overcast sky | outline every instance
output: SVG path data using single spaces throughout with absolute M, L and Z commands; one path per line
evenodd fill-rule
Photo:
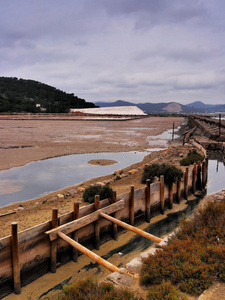
M 195 101 L 201 101 L 212 104 L 225 104 L 225 0 L 219 0 L 65 0 L 0 0 L 0 76 L 21 78 L 37 80 L 78 96 L 92 102 L 101 101 L 111 102 L 120 99 L 136 103 L 141 102 L 166 102 L 175 101 L 185 104 Z

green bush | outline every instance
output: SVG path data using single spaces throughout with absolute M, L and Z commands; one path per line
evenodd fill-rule
M 127 290 L 117 291 L 115 290 L 114 286 L 110 283 L 98 283 L 98 281 L 93 279 L 89 277 L 84 278 L 86 279 L 80 280 L 79 280 L 71 285 L 63 288 L 64 294 L 64 295 L 58 297 L 59 300 L 97 300 L 101 299 L 102 300 L 122 300 L 126 299 L 127 300 L 138 300 L 138 298 L 134 296 L 134 293 Z
M 180 161 L 180 165 L 184 166 L 188 166 L 192 164 L 199 162 L 197 161 L 201 161 L 205 158 L 195 150 L 190 150 L 186 157 L 184 158 Z
M 146 179 L 150 179 L 151 184 L 152 183 L 155 176 L 160 177 L 160 175 L 164 175 L 164 181 L 167 186 L 171 187 L 173 183 L 182 179 L 183 174 L 182 170 L 174 166 L 167 164 L 163 163 L 165 164 L 153 164 L 149 166 L 146 166 L 143 173 L 141 181 L 142 183 L 146 183 Z
M 111 198 L 113 194 L 113 189 L 106 185 L 102 187 L 100 186 L 90 186 L 86 188 L 83 194 L 83 198 L 85 202 L 93 203 L 94 201 L 95 195 L 99 195 L 100 196 L 100 200 L 106 199 L 107 198 Z

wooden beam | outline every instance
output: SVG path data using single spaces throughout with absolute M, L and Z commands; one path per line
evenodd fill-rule
M 104 213 L 100 212 L 100 216 L 108 220 L 117 224 L 122 227 L 126 228 L 128 230 L 133 231 L 133 232 L 138 234 L 142 236 L 155 242 L 159 243 L 163 240 L 159 238 L 146 232 L 135 227 L 119 220 L 112 217 Z
M 65 224 L 60 226 L 58 226 L 60 227 L 44 232 L 49 235 L 50 241 L 57 239 L 57 235 L 60 231 L 66 234 L 68 234 L 85 226 L 99 219 L 99 212 L 107 213 L 110 214 L 117 211 L 122 209 L 126 206 L 124 200 L 121 200 L 116 203 L 112 204 L 111 205 L 101 209 L 88 215 L 78 219 Z
M 117 240 L 118 238 L 118 231 L 117 224 L 113 223 L 112 226 L 112 235 L 114 240 Z M 116 191 L 113 191 L 112 202 L 112 203 L 116 203 L 117 202 L 117 198 Z M 117 216 L 116 212 L 112 214 L 112 217 L 116 218 Z
M 99 250 L 100 242 L 100 232 L 99 217 L 94 223 L 94 227 L 95 243 L 95 249 L 98 250 Z M 95 211 L 98 211 L 99 209 L 99 205 L 100 197 L 99 195 L 95 195 L 94 203 L 95 207 Z
M 119 274 L 119 268 L 115 266 L 98 255 L 88 249 L 75 241 L 63 233 L 61 232 L 57 232 L 58 236 L 75 248 L 79 251 L 83 253 L 98 263 L 106 268 L 112 272 L 118 272 Z
M 145 213 L 146 222 L 150 223 L 150 179 L 147 179 L 146 182 L 146 215 Z
M 56 272 L 57 256 L 57 240 L 53 240 L 55 241 L 51 241 L 50 244 L 51 259 L 50 270 L 53 274 L 54 273 Z M 58 226 L 58 210 L 57 208 L 53 208 L 52 213 L 52 228 L 57 228 Z
M 78 202 L 74 202 L 74 204 L 73 219 L 75 220 L 79 219 L 79 204 Z M 75 262 L 77 262 L 78 256 L 78 250 L 73 247 L 72 252 L 72 260 Z M 75 230 L 73 233 L 73 239 L 77 242 L 78 242 L 78 238 L 77 233 Z
M 21 292 L 20 270 L 19 255 L 19 250 L 18 231 L 17 222 L 12 222 L 11 225 L 11 232 L 12 250 L 12 262 L 13 274 L 14 292 L 16 294 L 20 294 Z
M 164 214 L 164 175 L 161 175 L 160 178 L 160 202 L 161 210 L 161 214 Z
M 133 225 L 134 225 L 134 187 L 132 184 L 130 192 L 129 210 L 130 224 Z

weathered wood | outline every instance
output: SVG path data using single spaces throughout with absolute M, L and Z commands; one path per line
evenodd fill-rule
M 15 211 L 11 212 L 5 213 L 4 214 L 0 214 L 0 217 L 9 216 L 7 215 L 15 214 L 17 212 Z
M 74 220 L 77 220 L 79 217 L 79 204 L 80 203 L 76 202 L 74 204 L 73 216 Z M 72 260 L 75 262 L 77 262 L 78 256 L 78 251 L 77 249 L 73 247 L 72 252 Z M 78 238 L 77 233 L 75 230 L 73 233 L 73 239 L 77 242 L 78 242 Z
M 113 223 L 112 226 L 112 236 L 114 240 L 117 240 L 118 238 L 118 229 L 117 224 Z M 112 202 L 112 204 L 117 202 L 117 200 L 116 191 L 113 191 Z M 116 212 L 112 214 L 112 217 L 116 218 L 117 217 L 117 213 Z
M 188 175 L 189 169 L 190 168 L 186 167 L 184 175 L 184 199 L 188 199 Z
M 197 180 L 196 185 L 197 189 L 202 190 L 202 186 L 201 175 L 202 170 L 201 163 L 202 162 L 198 161 L 197 168 Z
M 130 223 L 132 226 L 134 223 L 134 187 L 132 184 L 130 192 L 129 211 Z
M 16 294 L 20 294 L 21 292 L 21 286 L 20 271 L 19 252 L 18 230 L 17 222 L 12 222 L 11 225 L 11 233 L 12 251 L 12 258 L 13 274 L 14 292 Z
M 164 214 L 164 177 L 162 174 L 160 177 L 160 202 L 161 214 Z
M 197 172 L 197 168 L 196 163 L 193 164 L 192 177 L 192 192 L 194 195 L 196 190 L 196 186 Z
M 100 232 L 99 219 L 98 219 L 94 222 L 95 238 L 95 249 L 99 250 L 100 242 Z M 100 197 L 99 195 L 95 195 L 94 203 L 95 205 L 95 211 L 98 211 L 99 209 L 99 203 Z
M 57 240 L 53 240 L 55 241 L 51 241 L 50 245 L 51 259 L 50 271 L 53 273 L 57 272 L 56 271 L 57 257 Z M 55 207 L 52 211 L 52 228 L 57 228 L 58 226 L 58 209 L 56 208 Z
M 206 162 L 205 159 L 202 163 L 202 187 L 205 188 L 206 184 L 206 171 L 207 173 L 206 166 Z
M 146 222 L 148 222 L 149 224 L 150 220 L 150 204 L 151 206 L 150 201 L 150 179 L 147 179 L 146 182 L 146 214 L 145 212 Z
M 176 199 L 176 200 L 178 204 L 180 203 L 181 193 L 181 181 L 178 180 L 177 183 Z
M 135 227 L 119 220 L 112 217 L 104 213 L 100 212 L 100 216 L 103 217 L 108 220 L 112 222 L 114 222 L 120 226 L 126 228 L 126 229 L 138 234 L 142 236 L 155 242 L 159 243 L 163 240 L 159 238 L 146 232 Z
M 173 186 L 169 187 L 169 209 L 172 209 L 173 207 L 173 187 L 171 187 Z
M 88 249 L 70 238 L 68 236 L 61 232 L 57 232 L 58 236 L 75 248 L 89 257 L 106 268 L 112 272 L 118 272 L 121 270 L 115 266 L 98 255 Z
M 93 222 L 99 219 L 99 212 L 102 212 L 110 214 L 124 208 L 125 204 L 123 200 L 121 200 L 116 203 L 112 204 L 111 205 L 101 209 L 86 216 L 82 217 L 77 220 L 72 221 L 66 224 L 62 225 L 57 228 L 47 231 L 46 234 L 48 234 L 51 241 L 57 239 L 57 233 L 60 231 L 66 234 L 68 234 Z

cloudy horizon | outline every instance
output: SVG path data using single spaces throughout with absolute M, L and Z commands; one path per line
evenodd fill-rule
M 5 1 L 1 0 L 0 38 L 0 62 L 1 76 L 36 80 L 55 87 L 68 93 L 73 93 L 89 102 L 122 100 L 136 103 L 153 102 L 171 102 L 175 101 L 184 104 L 199 101 L 209 104 L 225 104 L 224 96 L 225 92 L 225 2 L 221 0 L 191 0 L 187 1 L 177 0 L 170 1 L 166 0 L 64 0 L 35 0 Z

